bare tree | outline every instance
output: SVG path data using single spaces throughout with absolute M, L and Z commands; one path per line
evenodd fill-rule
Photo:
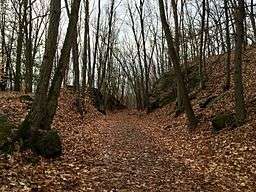
M 46 110 L 48 91 L 53 64 L 54 59 L 57 48 L 57 41 L 59 30 L 59 26 L 61 10 L 61 0 L 52 0 L 50 4 L 50 14 L 48 32 L 45 49 L 43 61 L 41 67 L 40 73 L 40 77 L 39 81 L 35 95 L 35 99 L 33 103 L 32 108 L 30 112 L 22 124 L 21 129 L 24 127 L 29 126 L 29 129 L 31 129 L 31 132 L 35 132 L 39 129 L 49 129 L 49 127 L 45 127 L 44 121 Z M 24 135 L 24 137 L 28 137 L 28 135 Z
M 236 116 L 239 124 L 243 124 L 245 120 L 246 116 L 246 111 L 245 107 L 244 94 L 243 82 L 242 73 L 242 56 L 244 41 L 244 33 L 245 35 L 244 27 L 245 13 L 244 0 L 238 0 L 234 2 L 234 14 L 236 30 L 235 39 L 235 57 L 234 61 L 235 69 L 234 73 L 235 91 L 235 106 Z
M 230 71 L 231 59 L 231 47 L 230 32 L 229 19 L 228 2 L 226 1 L 224 1 L 225 17 L 226 21 L 225 22 L 226 40 L 227 50 L 227 55 L 225 67 L 226 79 L 225 77 L 224 91 L 230 89 L 231 69 Z
M 169 25 L 167 22 L 165 14 L 165 10 L 163 0 L 159 0 L 159 8 L 162 24 L 163 28 L 165 32 L 165 36 L 167 41 L 168 47 L 168 52 L 169 56 L 172 60 L 174 67 L 175 74 L 177 79 L 177 83 L 180 90 L 184 105 L 185 111 L 186 113 L 191 127 L 195 127 L 197 124 L 197 120 L 195 116 L 190 102 L 189 99 L 187 91 L 182 74 L 180 65 L 180 61 L 172 39 L 172 35 L 170 30 Z

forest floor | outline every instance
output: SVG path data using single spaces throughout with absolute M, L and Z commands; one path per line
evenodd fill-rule
M 224 55 L 214 57 L 208 60 L 209 70 L 207 89 L 197 93 L 196 99 L 192 100 L 193 107 L 200 123 L 196 129 L 191 132 L 186 125 L 186 118 L 184 113 L 178 117 L 174 117 L 174 104 L 169 105 L 150 114 L 131 110 L 112 112 L 105 116 L 100 114 L 89 103 L 87 107 L 88 112 L 82 119 L 75 110 L 73 94 L 68 91 L 62 91 L 56 116 L 53 125 L 60 132 L 63 144 L 63 156 L 54 160 L 48 160 L 34 155 L 29 151 L 18 151 L 11 155 L 0 155 L 0 191 L 7 192 L 19 192 L 23 191 L 40 192 L 85 191 L 108 192 L 167 191 L 179 191 L 183 192 L 192 191 L 205 192 L 216 191 L 230 191 L 235 192 L 256 191 L 256 110 L 255 106 L 256 90 L 255 76 L 256 72 L 256 49 L 250 49 L 246 52 L 244 74 L 245 96 L 248 114 L 247 123 L 237 129 L 227 128 L 216 134 L 211 131 L 211 120 L 213 115 L 220 112 L 229 111 L 234 112 L 233 88 L 224 94 L 224 96 L 210 107 L 203 109 L 199 107 L 199 100 L 214 95 L 218 96 L 222 94 L 223 68 Z M 27 104 L 20 101 L 20 94 L 16 93 L 0 92 L 0 113 L 6 114 L 11 122 L 19 124 L 27 112 Z
M 30 151 L 18 152 L 10 156 L 0 156 L 0 191 L 40 191 L 44 192 L 57 191 L 104 191 L 108 192 L 113 191 L 121 192 L 132 191 L 236 191 L 255 191 L 256 172 L 255 168 L 255 133 L 253 129 L 241 129 L 234 132 L 228 132 L 215 135 L 204 130 L 199 132 L 190 132 L 182 126 L 175 129 L 165 125 L 163 121 L 167 121 L 168 117 L 156 118 L 156 114 L 148 115 L 135 111 L 122 111 L 104 116 L 92 117 L 85 124 L 82 119 L 72 119 L 72 113 L 68 113 L 63 117 L 63 112 L 58 112 L 55 124 L 62 136 L 64 148 L 63 156 L 54 160 L 48 160 L 34 156 Z

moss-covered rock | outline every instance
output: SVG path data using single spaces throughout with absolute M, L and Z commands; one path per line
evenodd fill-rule
M 0 125 L 7 122 L 7 117 L 5 115 L 1 115 L 0 113 Z
M 194 88 L 198 86 L 200 83 L 200 78 L 199 71 L 197 67 L 198 66 L 193 66 L 189 69 L 188 74 L 187 81 L 186 83 L 189 90 L 190 91 L 194 90 Z
M 0 77 L 0 91 L 5 91 L 6 90 L 7 82 L 7 78 L 5 77 Z
M 232 127 L 236 127 L 237 125 L 237 123 L 236 118 L 234 114 L 227 113 L 223 113 L 221 114 L 217 114 L 214 118 L 213 116 L 212 123 L 212 128 L 214 133 L 218 132 L 224 128 L 231 126 Z
M 54 158 L 59 157 L 62 153 L 62 146 L 60 137 L 57 131 L 55 130 L 51 130 L 47 131 L 38 131 L 34 137 L 33 138 L 31 145 L 32 150 L 39 155 L 40 155 L 46 158 Z
M 7 117 L 0 115 L 0 151 L 6 153 L 12 153 L 14 146 L 12 142 L 11 143 L 12 137 L 13 130 L 15 130 L 15 126 L 12 124 L 8 122 Z

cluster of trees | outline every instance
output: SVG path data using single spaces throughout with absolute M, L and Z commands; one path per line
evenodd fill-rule
M 35 92 L 35 102 L 25 122 L 31 124 L 32 129 L 49 129 L 56 109 L 61 86 L 74 85 L 78 99 L 82 96 L 86 89 L 96 87 L 102 92 L 105 98 L 110 94 L 116 96 L 120 101 L 135 106 L 139 109 L 146 109 L 148 105 L 150 92 L 155 81 L 167 71 L 174 70 L 177 83 L 177 106 L 180 111 L 184 109 L 192 126 L 196 125 L 197 121 L 188 96 L 185 79 L 187 69 L 192 61 L 197 61 L 200 80 L 200 87 L 203 89 L 207 80 L 207 57 L 227 52 L 225 69 L 224 90 L 228 90 L 230 86 L 231 72 L 231 51 L 235 50 L 234 73 L 236 108 L 237 117 L 241 123 L 245 120 L 246 114 L 244 105 L 242 75 L 242 56 L 243 46 L 256 42 L 255 6 L 253 1 L 237 0 L 222 1 L 218 0 L 187 1 L 183 0 L 159 1 L 133 0 L 113 0 L 107 1 L 97 0 L 93 1 L 85 0 L 53 0 L 49 1 L 35 0 L 2 0 L 0 4 L 1 54 L 1 71 L 6 81 L 6 87 L 10 90 L 30 92 Z
M 246 4 L 243 0 L 236 1 L 230 1 L 230 7 L 228 7 L 228 3 L 229 2 L 225 1 L 224 6 L 224 10 L 226 18 L 226 42 L 228 49 L 228 53 L 226 67 L 226 80 L 224 86 L 225 91 L 230 88 L 230 54 L 231 48 L 229 24 L 229 20 L 233 18 L 234 20 L 233 25 L 235 53 L 234 65 L 235 71 L 234 75 L 235 87 L 235 106 L 236 113 L 237 123 L 240 124 L 244 123 L 246 116 L 245 104 L 243 92 L 242 71 L 242 53 L 244 44 L 246 37 L 244 27 L 244 23 L 246 16 L 245 8 Z M 197 123 L 197 120 L 194 113 L 190 103 L 180 64 L 179 49 L 179 32 L 175 32 L 175 43 L 173 40 L 172 34 L 168 23 L 166 18 L 164 4 L 163 0 L 159 0 L 159 7 L 161 19 L 167 42 L 168 48 L 169 57 L 172 61 L 174 70 L 176 75 L 177 83 L 178 100 L 180 100 L 181 105 L 183 105 L 189 121 L 191 126 L 195 127 Z M 200 87 L 204 89 L 206 71 L 205 73 L 205 59 L 207 52 L 209 55 L 210 51 L 206 52 L 207 41 L 209 37 L 209 20 L 209 2 L 204 0 L 203 0 L 202 5 L 201 24 L 199 53 L 199 65 Z M 176 31 L 178 27 L 178 22 L 177 18 L 174 13 L 175 27 Z M 173 6 L 173 12 L 176 13 L 177 11 L 177 6 L 174 1 Z M 207 20 L 208 22 L 205 22 L 206 13 L 208 11 Z M 233 13 L 233 17 L 227 13 L 229 12 Z M 224 44 L 223 50 L 224 52 L 226 50 L 225 45 Z M 250 18 L 254 21 L 254 16 Z M 204 26 L 207 24 L 207 27 Z M 221 22 L 219 25 L 221 26 Z M 178 102 L 178 106 L 180 105 Z

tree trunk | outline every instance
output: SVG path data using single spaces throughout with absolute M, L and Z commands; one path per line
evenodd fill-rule
M 180 65 L 180 61 L 176 50 L 174 46 L 174 45 L 171 32 L 168 24 L 166 19 L 164 5 L 163 0 L 159 0 L 159 7 L 162 25 L 165 32 L 165 34 L 168 46 L 168 53 L 173 62 L 175 74 L 177 79 L 177 83 L 180 89 L 181 94 L 183 98 L 184 108 L 189 121 L 189 123 L 192 128 L 196 127 L 198 121 L 197 120 L 194 114 L 188 95 L 184 80 L 182 74 Z
M 51 0 L 50 5 L 50 13 L 48 33 L 46 41 L 45 50 L 43 59 L 40 71 L 40 76 L 39 81 L 35 95 L 35 99 L 33 103 L 32 108 L 30 112 L 27 116 L 25 120 L 22 124 L 21 127 L 26 125 L 28 123 L 33 133 L 39 129 L 43 129 L 45 128 L 43 120 L 46 112 L 47 97 L 48 93 L 49 83 L 53 65 L 53 63 L 55 56 L 57 48 L 57 42 L 59 30 L 60 17 L 61 11 L 61 0 Z
M 24 31 L 23 33 L 24 26 L 24 22 L 26 15 L 27 1 L 23 1 L 25 2 L 20 3 L 22 2 L 19 3 L 19 23 L 17 43 L 16 59 L 16 63 L 15 70 L 16 68 L 15 79 L 14 90 L 16 91 L 20 91 L 21 89 L 21 68 L 22 50 L 23 45 Z M 22 12 L 22 7 L 24 4 L 24 12 Z
M 82 91 L 83 95 L 85 93 L 86 85 L 86 79 L 87 69 L 88 71 L 88 86 L 90 87 L 94 87 L 92 86 L 93 82 L 92 77 L 91 72 L 92 74 L 91 63 L 89 66 L 89 59 L 88 59 L 90 56 L 89 44 L 90 40 L 89 35 L 89 0 L 86 0 L 85 11 L 85 23 L 84 40 L 83 61 L 82 78 Z
M 235 39 L 235 57 L 234 61 L 235 69 L 234 75 L 235 89 L 235 107 L 236 115 L 239 125 L 243 124 L 246 118 L 246 113 L 244 97 L 243 79 L 242 76 L 242 54 L 244 42 L 244 25 L 245 13 L 244 0 L 238 0 L 238 5 L 235 6 L 234 11 L 235 24 L 236 28 Z
M 179 24 L 177 8 L 177 2 L 176 4 L 175 0 L 171 0 L 171 2 L 173 10 L 173 14 L 175 26 L 175 46 L 177 53 L 178 58 L 180 54 L 180 39 Z M 180 90 L 180 86 L 177 86 L 177 106 L 176 113 L 178 114 L 182 112 L 183 110 L 183 100 L 181 92 L 183 92 Z M 178 82 L 177 83 L 178 85 Z
M 78 38 L 78 33 L 76 28 L 73 35 L 72 50 L 73 67 L 74 73 L 74 86 L 75 90 L 77 93 L 80 92 L 80 77 L 79 60 L 79 54 L 77 38 Z
M 201 26 L 200 43 L 200 55 L 199 68 L 200 84 L 200 88 L 202 88 L 202 90 L 205 86 L 205 79 L 203 71 L 204 61 L 204 53 L 205 55 L 204 48 L 204 43 L 205 27 L 205 23 L 206 7 L 206 0 L 203 0 L 202 3 L 202 18 L 201 22 L 202 22 Z
M 50 88 L 47 100 L 47 107 L 46 112 L 44 115 L 43 124 L 44 122 L 44 129 L 49 129 L 52 123 L 54 116 L 55 115 L 58 103 L 58 99 L 60 92 L 61 85 L 63 81 L 64 76 L 68 66 L 69 57 L 72 46 L 72 42 L 74 38 L 74 31 L 76 30 L 77 26 L 79 11 L 80 4 L 81 0 L 75 0 L 72 5 L 70 19 L 69 18 L 69 23 L 66 35 L 63 46 L 62 48 L 60 57 L 57 68 L 56 68 L 53 79 L 52 84 Z
M 97 30 L 95 39 L 95 43 L 93 57 L 92 73 L 91 81 L 92 80 L 93 82 L 91 83 L 93 88 L 95 81 L 95 76 L 96 64 L 97 54 L 99 42 L 100 23 L 101 11 L 101 0 L 98 0 L 98 9 L 97 24 Z
M 225 17 L 226 21 L 225 22 L 226 40 L 227 50 L 227 54 L 225 66 L 225 76 L 224 91 L 226 91 L 230 89 L 231 72 L 230 68 L 231 62 L 231 42 L 230 38 L 229 21 L 228 4 L 228 2 L 226 1 L 224 1 Z
M 28 8 L 29 21 L 26 17 L 25 22 L 24 30 L 25 36 L 25 60 L 26 58 L 25 65 L 26 70 L 25 81 L 25 91 L 26 93 L 30 93 L 32 92 L 33 80 L 33 54 L 32 35 L 32 7 L 31 0 L 29 0 L 29 10 Z

